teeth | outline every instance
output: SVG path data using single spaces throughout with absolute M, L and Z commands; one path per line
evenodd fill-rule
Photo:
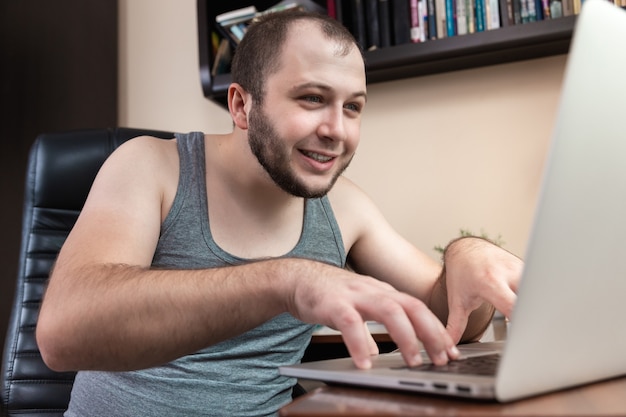
M 309 157 L 319 162 L 327 162 L 333 159 L 332 157 L 326 156 L 316 153 L 307 151 L 303 151 L 304 154 Z

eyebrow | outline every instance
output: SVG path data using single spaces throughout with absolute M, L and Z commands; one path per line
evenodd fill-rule
M 332 88 L 326 84 L 314 82 L 304 82 L 306 83 L 296 85 L 291 88 L 291 91 L 297 91 L 309 88 L 313 88 L 325 91 L 332 91 Z M 367 103 L 367 93 L 363 90 L 355 92 L 349 97 L 354 98 L 363 97 Z

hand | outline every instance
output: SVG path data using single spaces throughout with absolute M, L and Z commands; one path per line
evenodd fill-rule
M 365 321 L 374 320 L 385 325 L 389 333 L 401 352 L 406 363 L 410 366 L 422 364 L 420 340 L 433 362 L 438 365 L 443 365 L 451 359 L 456 359 L 459 354 L 452 340 L 441 323 L 422 301 L 396 290 L 390 285 L 369 277 L 325 265 L 319 265 L 323 270 L 317 271 L 315 279 L 308 274 L 306 278 L 298 279 L 289 311 L 296 317 L 306 322 L 324 324 L 341 332 L 347 348 L 356 366 L 362 369 L 371 368 L 371 356 L 378 353 L 378 348 L 365 325 Z
M 507 317 L 511 315 L 516 299 L 516 294 L 523 267 L 523 262 L 513 254 L 484 239 L 478 238 L 462 238 L 449 245 L 444 254 L 445 274 L 445 286 L 447 291 L 448 307 L 449 311 L 446 328 L 452 339 L 456 344 L 460 340 L 468 324 L 468 318 L 472 312 L 480 308 L 485 309 L 485 302 L 490 304 Z

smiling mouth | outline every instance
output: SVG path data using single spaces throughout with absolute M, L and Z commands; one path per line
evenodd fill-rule
M 335 157 L 328 156 L 313 152 L 307 151 L 301 151 L 304 155 L 314 160 L 322 163 L 331 161 Z

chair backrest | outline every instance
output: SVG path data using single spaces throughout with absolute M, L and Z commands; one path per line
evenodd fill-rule
M 22 235 L 15 295 L 2 358 L 1 391 L 3 413 L 9 416 L 61 416 L 67 407 L 75 374 L 55 372 L 46 367 L 41 357 L 35 338 L 35 329 L 40 305 L 50 270 L 62 245 L 80 213 L 96 174 L 105 160 L 120 144 L 136 136 L 147 135 L 163 138 L 173 138 L 173 133 L 150 130 L 119 128 L 115 129 L 77 131 L 53 134 L 42 134 L 37 138 L 30 151 L 25 188 Z

